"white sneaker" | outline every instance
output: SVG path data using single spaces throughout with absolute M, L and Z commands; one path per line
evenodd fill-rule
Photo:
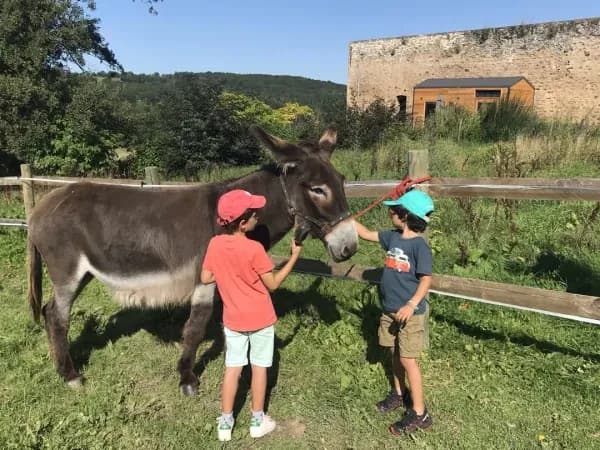
M 234 419 L 230 422 L 226 420 L 222 415 L 217 420 L 217 425 L 218 437 L 219 441 L 223 442 L 231 440 L 232 430 L 234 423 Z
M 276 427 L 276 422 L 268 415 L 264 414 L 262 421 L 259 422 L 259 420 L 253 417 L 251 420 L 250 431 L 250 436 L 253 438 L 258 438 L 264 436 L 269 433 L 273 431 Z

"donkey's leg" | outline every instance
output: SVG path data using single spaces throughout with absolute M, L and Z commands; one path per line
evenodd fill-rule
M 177 367 L 180 374 L 180 390 L 185 395 L 196 395 L 199 381 L 193 372 L 197 349 L 205 335 L 207 324 L 212 314 L 215 289 L 215 284 L 205 285 L 197 285 L 192 296 L 192 302 L 190 315 L 184 327 L 183 334 L 183 351 Z
M 72 388 L 81 386 L 81 378 L 75 369 L 69 352 L 67 335 L 68 335 L 71 307 L 77 295 L 88 281 L 81 280 L 83 282 L 54 287 L 54 293 L 48 304 L 44 306 L 43 311 L 45 326 L 49 341 L 50 350 L 58 372 Z

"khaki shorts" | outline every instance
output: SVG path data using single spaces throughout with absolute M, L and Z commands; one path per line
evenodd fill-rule
M 380 322 L 378 331 L 379 343 L 382 347 L 398 348 L 400 357 L 411 358 L 418 358 L 423 350 L 426 350 L 429 346 L 428 323 L 429 309 L 428 307 L 424 314 L 417 315 L 413 315 L 403 327 L 401 323 L 395 321 L 388 313 L 383 313 L 380 318 Z

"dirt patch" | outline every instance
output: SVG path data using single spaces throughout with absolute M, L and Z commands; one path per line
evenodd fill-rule
M 306 429 L 306 425 L 301 422 L 297 419 L 291 419 L 287 420 L 278 421 L 277 426 L 279 433 L 286 436 L 297 438 L 301 438 L 304 434 Z

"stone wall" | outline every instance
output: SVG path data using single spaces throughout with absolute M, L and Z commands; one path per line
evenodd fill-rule
M 407 111 L 411 113 L 413 86 L 426 79 L 435 78 L 525 76 L 535 88 L 534 107 L 543 116 L 581 120 L 586 119 L 594 123 L 600 123 L 600 17 L 578 20 L 475 30 L 350 42 L 347 96 L 349 104 L 365 107 L 378 97 L 392 104 L 397 104 L 397 95 L 407 95 Z

